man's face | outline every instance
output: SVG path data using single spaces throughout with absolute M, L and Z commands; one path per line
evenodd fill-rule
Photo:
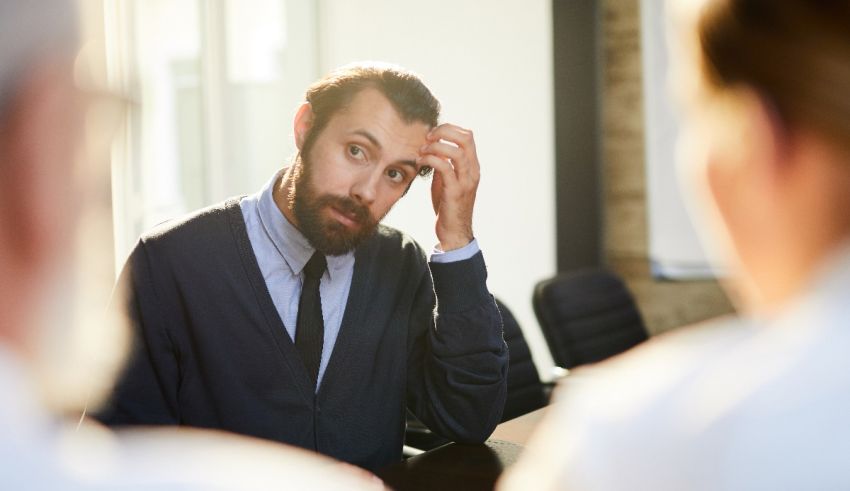
M 298 227 L 316 249 L 328 255 L 341 255 L 353 249 L 373 234 L 378 223 L 405 192 L 422 167 L 415 161 L 430 129 L 424 122 L 405 123 L 387 98 L 375 89 L 365 89 L 354 97 L 350 105 L 334 115 L 322 131 L 308 140 L 296 169 L 293 208 Z

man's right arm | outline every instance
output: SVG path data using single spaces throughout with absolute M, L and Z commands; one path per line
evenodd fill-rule
M 129 355 L 126 365 L 103 406 L 94 414 L 94 418 L 110 426 L 142 424 L 164 425 L 179 424 L 177 389 L 180 377 L 178 360 L 179 355 L 166 330 L 167 323 L 162 303 L 157 300 L 157 293 L 162 291 L 161 285 L 155 285 L 148 251 L 143 241 L 139 241 L 125 264 L 109 308 L 118 310 L 113 318 L 126 319 L 132 332 Z

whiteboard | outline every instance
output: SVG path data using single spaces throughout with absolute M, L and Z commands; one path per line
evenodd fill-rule
M 708 279 L 715 276 L 706 254 L 699 240 L 687 207 L 687 202 L 680 189 L 676 163 L 676 146 L 680 125 L 668 86 L 668 55 L 664 7 L 666 2 L 658 0 L 641 0 L 641 28 L 645 137 L 648 223 L 649 227 L 649 257 L 653 276 L 664 279 L 677 280 Z

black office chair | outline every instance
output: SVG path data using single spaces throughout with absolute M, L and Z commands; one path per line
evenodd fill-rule
M 497 299 L 496 303 L 501 313 L 504 327 L 504 338 L 509 350 L 509 367 L 507 379 L 507 398 L 501 421 L 507 421 L 545 406 L 548 401 L 546 386 L 540 381 L 538 373 L 531 356 L 530 350 L 519 325 L 514 316 L 504 303 Z
M 604 270 L 591 269 L 562 274 L 539 282 L 533 291 L 533 307 L 556 365 L 569 369 L 580 365 L 597 362 L 625 351 L 647 339 L 648 334 L 633 297 L 621 279 L 616 274 Z

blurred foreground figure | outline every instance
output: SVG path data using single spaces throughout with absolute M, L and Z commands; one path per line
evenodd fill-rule
M 718 321 L 665 336 L 632 353 L 580 373 L 559 389 L 558 400 L 521 460 L 504 478 L 500 489 L 850 489 L 850 424 L 850 234 L 850 2 L 822 0 L 719 0 L 670 2 L 674 85 L 686 118 L 680 159 L 691 193 L 702 199 L 705 237 L 732 273 L 728 286 L 742 313 L 741 319 Z
M 0 4 L 0 486 L 4 489 L 340 489 L 381 488 L 380 483 L 363 471 L 284 446 L 216 432 L 155 430 L 116 434 L 96 425 L 67 426 L 56 414 L 78 412 L 87 396 L 81 385 L 98 392 L 108 387 L 122 357 L 114 324 L 86 316 L 86 302 L 98 296 L 99 275 L 109 261 L 108 229 L 109 214 L 96 204 L 108 199 L 109 192 L 92 193 L 91 185 L 108 182 L 105 160 L 98 165 L 83 143 L 84 129 L 104 130 L 92 119 L 95 100 L 75 85 L 74 60 L 77 50 L 76 11 L 69 0 L 3 0 Z M 107 272 L 102 293 L 107 299 L 111 278 Z

